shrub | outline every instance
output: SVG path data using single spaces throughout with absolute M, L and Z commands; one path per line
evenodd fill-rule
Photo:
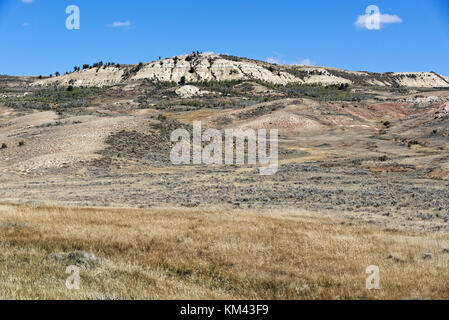
M 143 63 L 141 62 L 136 66 L 131 69 L 132 70 L 127 71 L 127 73 L 123 76 L 126 78 L 130 77 L 132 73 L 133 74 L 138 73 L 143 67 Z
M 179 82 L 180 85 L 184 85 L 186 83 L 186 79 L 185 76 L 182 76 Z
M 338 90 L 345 90 L 349 88 L 349 84 L 347 83 L 343 83 L 338 86 Z
M 69 92 L 74 90 L 74 87 L 71 85 L 70 84 L 67 88 L 67 92 L 68 90 Z
M 19 141 L 19 142 L 18 146 L 21 147 L 25 145 L 25 142 L 23 141 Z
M 6 143 L 2 143 L 1 148 L 2 149 L 6 149 L 7 147 Z

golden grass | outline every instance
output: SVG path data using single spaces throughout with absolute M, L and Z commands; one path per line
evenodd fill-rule
M 284 211 L 280 212 L 232 211 L 225 209 L 186 209 L 160 208 L 147 210 L 41 207 L 2 205 L 0 209 L 0 298 L 11 299 L 274 299 L 449 299 L 448 255 L 442 249 L 449 247 L 449 234 L 424 234 L 383 230 L 377 227 L 359 224 L 349 225 L 330 217 L 320 217 L 304 212 Z M 89 266 L 81 268 L 81 290 L 68 290 L 65 286 L 65 270 L 70 261 L 52 259 L 51 253 L 78 251 L 91 252 L 101 259 L 97 267 Z M 365 288 L 365 268 L 371 264 L 380 267 L 380 290 L 370 291 Z M 424 260 L 421 255 L 425 252 L 433 253 L 433 259 Z

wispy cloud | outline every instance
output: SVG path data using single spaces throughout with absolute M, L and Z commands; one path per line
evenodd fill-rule
M 402 19 L 398 15 L 392 14 L 382 14 L 378 8 L 379 7 L 372 6 L 371 11 L 374 7 L 378 12 L 373 11 L 370 13 L 368 12 L 370 7 L 367 8 L 367 13 L 363 15 L 359 15 L 355 23 L 356 27 L 372 30 L 379 30 L 383 28 L 387 24 L 402 23 Z
M 131 23 L 130 21 L 120 22 L 122 21 L 118 21 L 114 22 L 109 26 L 115 28 L 120 28 L 129 29 L 131 27 Z
M 315 65 L 315 64 L 311 59 L 307 58 L 305 58 L 301 59 L 297 58 L 294 60 L 290 60 L 285 58 L 285 56 L 280 54 L 276 54 L 276 55 L 266 58 L 266 62 L 274 64 L 283 65 Z
M 26 27 L 30 26 L 30 23 L 28 22 L 24 22 L 22 25 L 22 27 Z
M 35 1 L 33 0 L 20 0 L 24 3 L 32 3 Z
M 304 66 L 302 65 L 312 66 L 316 64 L 311 60 L 307 58 L 306 59 L 302 59 L 296 64 L 298 65 Z
M 268 57 L 266 60 L 266 62 L 274 64 L 281 64 L 281 62 L 279 58 L 275 57 Z

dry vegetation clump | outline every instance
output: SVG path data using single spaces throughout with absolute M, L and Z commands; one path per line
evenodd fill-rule
M 306 212 L 290 211 L 275 212 L 242 210 L 157 208 L 145 210 L 129 209 L 109 209 L 18 206 L 0 205 L 1 220 L 5 223 L 0 224 L 0 260 L 2 264 L 0 271 L 0 298 L 5 299 L 382 299 L 449 299 L 449 275 L 447 268 L 449 257 L 449 235 L 436 233 L 429 234 L 402 232 L 361 224 L 346 224 L 333 217 L 317 217 Z M 81 268 L 80 290 L 68 290 L 65 285 L 67 265 L 78 264 Z M 380 267 L 380 290 L 370 291 L 365 288 L 366 269 L 370 264 Z

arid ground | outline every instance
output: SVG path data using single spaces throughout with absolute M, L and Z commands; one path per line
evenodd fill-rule
M 0 298 L 15 299 L 383 299 L 449 299 L 448 274 L 449 238 L 446 233 L 429 233 L 402 231 L 357 222 L 349 223 L 332 215 L 290 210 L 261 210 L 210 208 L 109 209 L 20 206 L 4 205 L 0 208 L 2 219 L 0 242 L 2 264 Z M 68 276 L 65 272 L 68 265 L 80 266 L 80 290 L 67 290 L 65 283 Z M 367 290 L 365 269 L 371 265 L 378 265 L 380 272 L 380 290 Z M 423 259 L 423 253 L 432 257 Z M 84 253 L 94 254 L 85 257 Z
M 438 74 L 374 74 L 315 67 L 284 67 L 235 57 L 194 54 L 136 66 L 100 65 L 59 77 L 49 78 L 0 76 L 0 224 L 1 298 L 52 299 L 207 298 L 268 299 L 449 299 L 449 82 Z M 171 148 L 170 133 L 177 128 L 190 129 L 193 121 L 201 121 L 203 128 L 279 129 L 279 169 L 273 176 L 261 176 L 257 165 L 172 165 L 169 158 Z M 65 286 L 65 268 L 70 265 L 82 266 L 80 290 L 70 291 Z M 366 268 L 371 265 L 380 266 L 380 290 L 366 290 Z

